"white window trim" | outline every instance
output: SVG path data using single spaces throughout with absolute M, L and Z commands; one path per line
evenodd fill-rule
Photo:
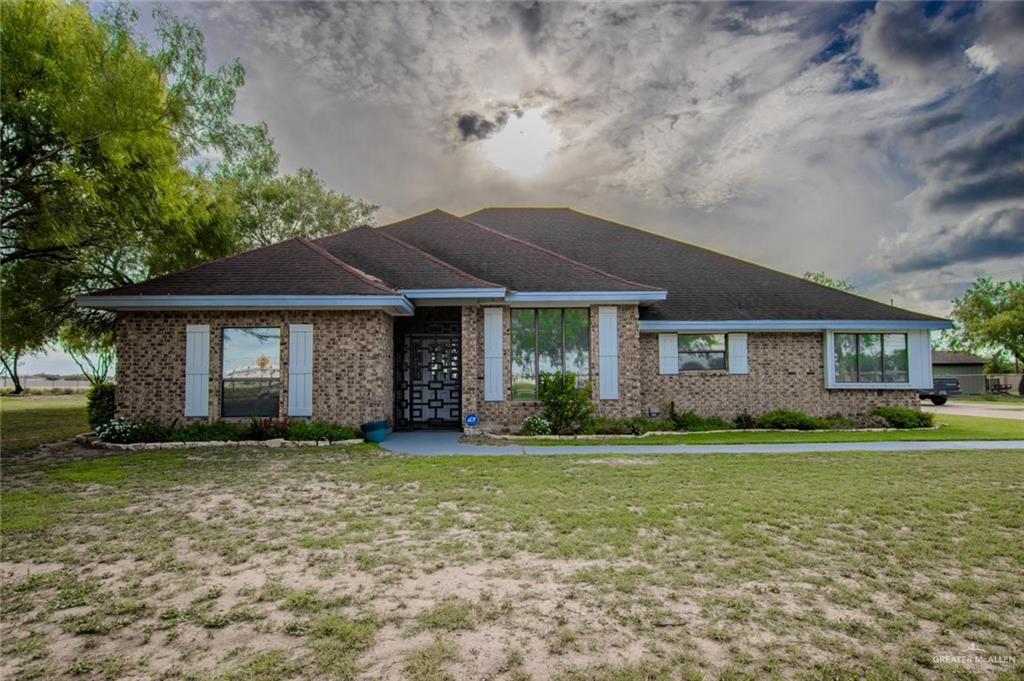
M 845 329 L 825 331 L 824 344 L 825 379 L 827 389 L 860 390 L 909 390 L 930 388 L 932 384 L 930 336 L 928 330 L 903 329 Z M 836 380 L 834 356 L 835 350 L 834 335 L 838 333 L 905 333 L 907 337 L 908 365 L 908 381 L 896 383 L 890 382 L 840 382 Z

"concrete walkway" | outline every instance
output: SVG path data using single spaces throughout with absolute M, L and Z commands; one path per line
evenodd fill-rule
M 423 456 L 475 455 L 480 456 L 517 455 L 647 454 L 780 453 L 869 451 L 894 451 L 977 450 L 1010 449 L 1024 450 L 1024 440 L 996 441 L 918 441 L 772 444 L 638 445 L 597 445 L 525 446 L 517 444 L 501 445 L 472 445 L 459 442 L 460 432 L 413 431 L 395 433 L 382 443 L 382 447 L 395 453 Z
M 1024 421 L 1024 400 L 1020 405 L 1011 403 L 959 402 L 950 401 L 943 405 L 922 405 L 922 410 L 939 416 L 948 415 L 1006 419 Z

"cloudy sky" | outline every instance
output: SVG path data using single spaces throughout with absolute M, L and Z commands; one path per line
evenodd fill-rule
M 1024 264 L 1024 3 L 962 4 L 586 4 L 543 2 L 449 4 L 423 3 L 253 3 L 171 4 L 173 11 L 196 22 L 205 33 L 212 66 L 238 56 L 248 73 L 236 110 L 239 120 L 267 122 L 287 171 L 310 166 L 334 189 L 381 204 L 380 223 L 437 207 L 460 213 L 490 205 L 569 205 L 796 273 L 822 271 L 851 280 L 867 295 L 927 312 L 948 314 L 949 304 L 976 276 L 1021 277 Z

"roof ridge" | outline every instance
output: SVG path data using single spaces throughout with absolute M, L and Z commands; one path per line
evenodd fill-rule
M 884 306 L 904 312 L 939 320 L 944 318 L 937 317 L 894 305 L 888 305 L 884 302 L 858 294 L 833 288 L 775 268 L 719 251 L 715 249 L 647 230 L 615 220 L 609 219 L 569 207 L 569 211 L 589 218 L 606 222 L 662 239 L 694 248 L 738 262 L 772 272 L 806 284 L 826 289 L 832 292 L 852 297 L 857 299 Z
M 406 248 L 422 255 L 442 266 L 458 274 L 495 288 L 506 288 L 506 287 L 486 280 L 471 274 L 460 269 L 438 257 L 411 244 L 391 235 L 373 228 L 368 228 L 372 231 L 382 237 L 393 241 L 398 244 Z
M 361 279 L 372 286 L 386 291 L 392 294 L 398 294 L 397 289 L 388 285 L 382 280 L 367 273 L 337 258 L 318 245 L 303 237 L 296 237 L 296 240 L 323 257 L 329 262 Z
M 600 269 L 573 259 L 555 251 L 540 246 L 531 242 L 512 236 L 500 231 L 441 210 L 446 214 L 479 229 L 484 230 L 553 256 L 564 261 L 589 270 L 605 277 L 634 286 L 656 291 L 660 291 L 664 289 L 630 280 L 604 271 Z

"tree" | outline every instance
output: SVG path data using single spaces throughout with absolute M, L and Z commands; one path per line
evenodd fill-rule
M 92 329 L 86 326 L 68 324 L 59 332 L 59 345 L 75 363 L 89 382 L 93 385 L 104 383 L 107 379 L 115 358 L 113 334 L 106 328 Z
M 132 34 L 138 15 L 127 5 L 115 5 L 95 20 L 86 5 L 55 0 L 4 0 L 0 55 L 5 68 L 0 86 L 0 261 L 3 265 L 5 321 L 18 331 L 3 334 L 2 352 L 9 357 L 41 348 L 80 314 L 73 305 L 74 296 L 100 288 L 121 285 L 235 251 L 234 185 L 202 175 L 202 162 L 195 162 L 196 173 L 185 168 L 191 157 L 219 152 L 225 166 L 237 161 L 234 144 L 248 151 L 267 139 L 262 126 L 241 126 L 230 121 L 235 89 L 244 76 L 237 62 L 211 75 L 205 72 L 205 51 L 199 30 L 159 9 L 155 14 L 160 50 L 152 52 Z M 29 310 L 45 318 L 31 319 L 14 311 Z
M 857 291 L 857 287 L 853 284 L 844 280 L 827 275 L 823 272 L 805 272 L 803 278 L 814 283 L 836 289 L 840 291 L 852 293 Z
M 291 237 L 315 238 L 344 231 L 359 225 L 372 224 L 378 206 L 329 190 L 316 172 L 307 168 L 302 168 L 292 175 L 277 175 L 279 158 L 272 149 L 267 149 L 263 154 L 251 156 L 247 162 L 230 171 L 238 185 L 237 203 L 238 207 L 237 225 L 240 248 L 251 248 L 268 245 Z
M 990 277 L 980 277 L 961 297 L 954 300 L 952 316 L 955 327 L 947 335 L 951 349 L 958 350 L 964 349 L 987 354 L 1004 350 L 1010 353 L 1018 363 L 1024 360 L 1024 282 L 1012 280 L 996 282 Z M 1024 395 L 1024 377 L 1017 391 Z
M 14 394 L 21 394 L 23 390 L 18 372 L 18 363 L 24 356 L 44 350 L 45 339 L 55 332 L 54 323 L 57 316 L 48 308 L 46 299 L 35 294 L 40 283 L 39 277 L 45 274 L 46 268 L 39 263 L 25 262 L 6 266 L 0 270 L 0 337 L 0 365 L 12 381 Z

